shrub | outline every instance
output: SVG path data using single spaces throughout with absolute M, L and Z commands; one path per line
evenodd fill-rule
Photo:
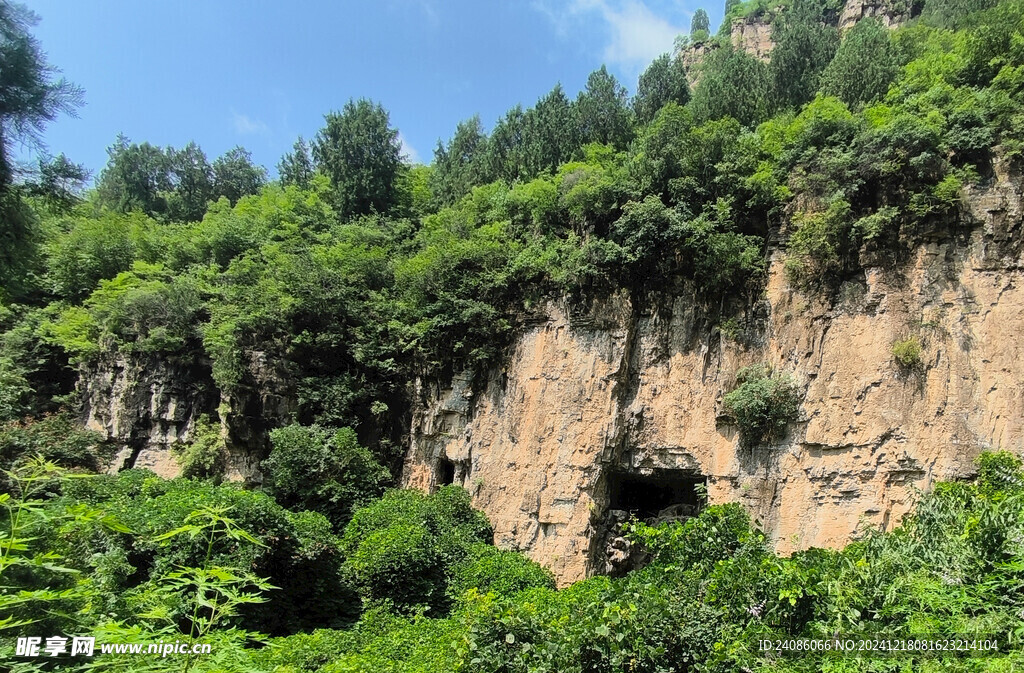
M 830 203 L 827 211 L 812 213 L 798 213 L 793 219 L 794 230 L 788 242 L 789 257 L 786 261 L 785 269 L 790 280 L 804 286 L 838 277 L 845 271 L 851 251 L 856 249 L 852 234 L 853 228 L 850 205 L 847 201 L 839 199 Z
M 4 356 L 0 356 L 0 422 L 5 422 L 22 416 L 28 408 L 28 401 L 34 391 L 28 381 L 21 367 L 11 358 Z
M 0 469 L 9 470 L 25 461 L 39 456 L 64 468 L 80 468 L 97 471 L 111 459 L 116 451 L 116 447 L 105 440 L 99 433 L 81 429 L 72 414 L 64 412 L 34 420 L 14 421 L 0 425 Z
M 982 453 L 978 458 L 979 484 L 979 492 L 989 498 L 997 498 L 1024 493 L 1024 472 L 1021 459 L 1008 451 Z
M 447 486 L 430 496 L 412 490 L 391 490 L 379 500 L 357 511 L 345 529 L 342 539 L 346 570 L 366 602 L 390 601 L 401 611 L 409 612 L 424 608 L 442 612 L 448 606 L 448 584 L 456 566 L 468 558 L 474 543 L 490 542 L 492 531 L 484 515 L 472 509 L 469 494 L 461 487 Z
M 45 325 L 49 338 L 78 360 L 94 357 L 106 346 L 113 346 L 124 352 L 174 352 L 199 342 L 198 325 L 201 321 L 204 308 L 198 285 L 192 277 L 174 276 L 162 265 L 136 262 L 130 271 L 120 273 L 112 279 L 100 281 L 99 286 L 86 300 L 83 306 L 68 306 L 53 323 Z
M 914 334 L 903 339 L 897 340 L 892 346 L 891 351 L 893 358 L 898 365 L 905 370 L 915 369 L 921 365 L 922 345 L 920 339 Z
M 551 572 L 540 565 L 517 552 L 500 550 L 489 544 L 480 543 L 472 545 L 466 559 L 454 567 L 448 589 L 451 600 L 459 600 L 470 588 L 482 593 L 492 592 L 502 596 L 511 596 L 522 591 L 533 588 L 555 589 L 554 577 Z
M 138 212 L 127 215 L 107 213 L 98 219 L 76 218 L 63 221 L 59 225 L 66 231 L 47 246 L 47 278 L 53 290 L 58 296 L 74 300 L 82 299 L 90 294 L 101 280 L 114 278 L 120 273 L 128 271 L 136 260 L 148 256 L 146 240 L 155 229 L 156 222 Z
M 220 478 L 223 474 L 226 467 L 227 451 L 219 424 L 211 422 L 208 416 L 202 415 L 196 424 L 193 433 L 192 441 L 184 444 L 179 444 L 174 447 L 176 458 L 181 469 L 181 475 L 185 477 L 206 478 Z
M 222 485 L 182 478 L 167 481 L 141 470 L 127 470 L 116 477 L 102 476 L 68 484 L 64 490 L 68 501 L 90 503 L 127 527 L 131 534 L 108 531 L 98 524 L 56 530 L 50 542 L 67 556 L 78 560 L 103 586 L 104 611 L 123 619 L 131 616 L 131 589 L 147 579 L 164 575 L 179 566 L 196 567 L 210 553 L 211 562 L 247 568 L 276 587 L 266 603 L 246 607 L 236 625 L 273 634 L 281 634 L 309 628 L 342 625 L 356 616 L 357 604 L 341 578 L 341 561 L 337 540 L 327 519 L 313 512 L 290 513 L 263 493 L 241 489 L 237 484 Z M 192 513 L 204 507 L 223 508 L 242 529 L 252 532 L 260 544 L 241 546 L 229 539 L 218 540 L 209 551 L 206 538 L 181 535 L 161 541 L 157 536 L 176 528 Z
M 741 505 L 734 503 L 708 506 L 697 516 L 680 523 L 662 524 L 654 527 L 640 522 L 629 525 L 628 535 L 635 542 L 639 543 L 652 557 L 652 563 L 662 567 L 697 568 L 708 570 L 720 561 L 731 557 L 744 544 L 753 541 L 764 544 L 763 535 L 752 526 L 748 515 Z
M 265 476 L 264 488 L 281 504 L 292 509 L 306 509 L 323 513 L 339 531 L 348 523 L 355 509 L 368 503 L 380 494 L 390 475 L 386 469 L 378 463 L 367 449 L 359 445 L 355 432 L 347 427 L 333 432 L 317 426 L 291 425 L 271 432 L 272 451 L 269 457 L 262 465 Z
M 741 369 L 737 374 L 737 387 L 723 398 L 723 406 L 734 418 L 739 428 L 742 443 L 748 446 L 774 441 L 782 437 L 788 424 L 797 418 L 801 401 L 801 397 L 797 386 L 789 375 L 773 373 L 767 365 L 754 365 Z

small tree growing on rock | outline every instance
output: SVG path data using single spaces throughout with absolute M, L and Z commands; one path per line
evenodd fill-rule
M 737 387 L 723 398 L 724 408 L 735 420 L 739 428 L 742 445 L 751 447 L 776 440 L 784 436 L 788 424 L 797 418 L 801 401 L 801 396 L 797 385 L 789 375 L 772 372 L 771 368 L 763 363 L 741 368 L 737 374 Z

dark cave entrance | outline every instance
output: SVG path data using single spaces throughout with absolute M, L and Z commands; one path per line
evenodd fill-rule
M 455 480 L 455 463 L 445 458 L 440 458 L 437 471 L 438 479 L 438 486 L 452 485 Z
M 704 505 L 707 480 L 703 475 L 675 470 L 662 469 L 646 474 L 631 472 L 616 472 L 611 474 L 609 480 L 609 509 L 624 511 L 642 520 L 664 517 L 681 518 L 697 514 Z

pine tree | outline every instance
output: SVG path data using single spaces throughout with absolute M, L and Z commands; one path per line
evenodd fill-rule
M 309 187 L 314 173 L 313 163 L 310 157 L 309 150 L 303 138 L 300 136 L 293 146 L 293 151 L 284 154 L 277 167 L 281 184 L 286 186 L 293 185 L 304 189 Z

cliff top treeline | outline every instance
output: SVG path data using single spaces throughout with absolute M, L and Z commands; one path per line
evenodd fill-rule
M 807 293 L 830 294 L 868 258 L 896 263 L 921 239 L 959 222 L 963 187 L 991 180 L 997 162 L 1018 176 L 1024 149 L 1024 0 L 927 0 L 917 18 L 893 32 L 869 18 L 840 35 L 835 3 L 794 0 L 773 16 L 773 58 L 765 63 L 723 41 L 689 74 L 680 54 L 662 55 L 643 74 L 633 97 L 602 67 L 573 101 L 558 86 L 528 109 L 514 107 L 486 133 L 476 117 L 460 124 L 429 166 L 408 166 L 384 107 L 360 98 L 327 115 L 320 133 L 283 156 L 275 181 L 239 147 L 212 161 L 194 143 L 175 149 L 117 138 L 96 181 L 66 156 L 43 158 L 32 171 L 11 161 L 13 143 L 33 139 L 60 111 L 73 111 L 83 93 L 60 78 L 31 34 L 34 17 L 25 8 L 0 0 L 0 621 L 0 655 L 13 671 L 80 670 L 669 673 L 686 671 L 1012 670 L 1024 663 L 1024 476 L 1019 459 L 1006 452 L 983 454 L 976 483 L 940 484 L 902 525 L 886 533 L 872 531 L 842 551 L 813 549 L 780 559 L 739 505 L 715 505 L 682 524 L 630 527 L 630 538 L 651 555 L 651 564 L 620 579 L 594 578 L 557 592 L 550 573 L 517 553 L 493 548 L 490 525 L 461 488 L 446 487 L 431 495 L 385 488 L 393 482 L 412 378 L 495 364 L 516 325 L 547 297 L 593 298 L 615 290 L 685 293 L 714 321 L 746 311 L 764 285 L 768 251 L 783 251 L 790 281 Z M 116 449 L 75 423 L 77 376 L 102 362 L 207 362 L 224 404 L 268 384 L 288 395 L 287 414 L 268 429 L 260 488 L 221 483 L 226 434 L 213 416 L 199 420 L 178 457 L 186 477 L 167 481 L 139 469 L 97 476 Z M 837 634 L 995 637 L 999 651 L 985 657 L 782 657 L 757 651 L 757 638 L 825 637 Z M 207 657 L 14 658 L 14 636 L 90 635 L 100 642 L 207 642 L 215 651 Z M 706 16 L 695 22 L 695 38 L 708 39 Z M 730 2 L 728 17 L 760 11 Z
M 309 145 L 301 139 L 283 159 L 275 182 L 240 147 L 211 162 L 194 142 L 178 150 L 118 138 L 92 188 L 83 191 L 85 172 L 62 155 L 16 177 L 3 152 L 4 238 L 0 416 L 8 419 L 55 409 L 70 391 L 71 367 L 115 353 L 202 354 L 212 359 L 215 382 L 224 391 L 252 385 L 252 354 L 270 356 L 296 386 L 296 421 L 354 428 L 384 456 L 397 433 L 386 410 L 399 404 L 405 384 L 416 374 L 492 363 L 519 318 L 545 296 L 564 294 L 585 298 L 620 287 L 688 291 L 718 319 L 741 311 L 763 283 L 768 242 L 781 234 L 793 283 L 824 293 L 855 271 L 865 249 L 895 261 L 919 235 L 955 220 L 963 185 L 990 179 L 994 155 L 1019 166 L 1024 135 L 1020 2 L 932 0 L 920 18 L 893 32 L 867 18 L 840 37 L 834 6 L 808 0 L 785 10 L 773 23 L 775 48 L 768 64 L 724 44 L 701 63 L 699 83 L 691 93 L 679 55 L 662 55 L 643 74 L 633 97 L 602 67 L 573 101 L 557 86 L 528 110 L 515 106 L 486 133 L 477 118 L 462 122 L 428 167 L 405 165 L 385 108 L 366 100 L 351 101 L 325 117 L 325 125 Z M 0 119 L 6 144 L 43 123 L 80 93 L 52 77 L 35 42 L 15 39 L 26 23 L 6 4 L 8 44 L 28 51 L 24 100 L 6 93 Z

